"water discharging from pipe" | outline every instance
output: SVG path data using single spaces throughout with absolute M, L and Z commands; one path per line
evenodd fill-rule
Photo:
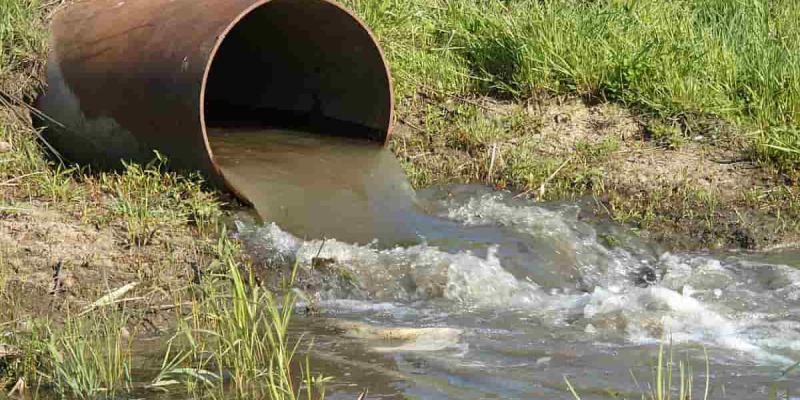
M 416 213 L 413 192 L 393 155 L 383 147 L 389 135 L 392 109 L 391 85 L 382 55 L 366 29 L 343 9 L 323 1 L 299 2 L 288 0 L 274 0 L 249 13 L 233 27 L 219 46 L 208 71 L 203 100 L 203 114 L 209 154 L 227 186 L 252 204 L 263 219 L 274 222 L 303 238 L 335 237 L 352 242 L 366 243 L 380 237 L 385 243 L 406 243 L 416 240 L 409 217 Z
M 417 243 L 414 221 L 421 213 L 415 201 L 413 192 L 398 162 L 390 151 L 374 142 L 281 129 L 249 128 L 211 128 L 209 132 L 209 140 L 223 174 L 252 204 L 263 219 L 275 223 L 297 236 L 312 239 L 333 238 L 354 243 L 368 243 L 378 238 L 382 244 Z

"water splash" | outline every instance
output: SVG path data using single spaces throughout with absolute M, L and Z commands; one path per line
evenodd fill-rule
M 241 238 L 252 248 L 258 247 L 278 260 L 296 260 L 302 265 L 311 265 L 315 257 L 327 258 L 356 277 L 360 301 L 443 310 L 439 324 L 461 323 L 466 316 L 499 320 L 498 313 L 527 321 L 561 340 L 574 340 L 575 336 L 633 345 L 655 343 L 669 336 L 677 343 L 695 343 L 742 353 L 742 360 L 787 365 L 797 356 L 800 327 L 797 299 L 800 288 L 800 273 L 789 266 L 754 264 L 738 257 L 716 258 L 709 255 L 660 253 L 637 239 L 619 237 L 625 247 L 615 247 L 601 243 L 599 228 L 580 221 L 576 206 L 545 206 L 512 198 L 508 193 L 488 193 L 482 188 L 456 187 L 457 195 L 444 195 L 441 191 L 424 193 L 424 201 L 432 212 L 460 224 L 465 232 L 490 232 L 491 240 L 465 240 L 458 246 L 441 238 L 412 246 L 383 249 L 369 245 L 355 245 L 335 240 L 299 240 L 272 224 L 264 227 L 240 226 Z M 334 301 L 346 292 L 333 289 L 322 294 L 319 301 Z M 521 238 L 529 239 L 527 251 L 518 251 Z M 652 281 L 640 279 L 645 270 Z M 501 233 L 508 232 L 509 241 Z

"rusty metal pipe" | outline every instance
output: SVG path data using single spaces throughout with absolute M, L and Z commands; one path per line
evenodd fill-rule
M 77 162 L 113 167 L 123 160 L 146 161 L 152 159 L 154 149 L 168 156 L 171 167 L 181 170 L 200 170 L 214 184 L 223 185 L 242 197 L 225 179 L 214 159 L 213 146 L 209 144 L 207 126 L 256 123 L 260 126 L 293 127 L 357 136 L 386 144 L 390 132 L 393 109 L 390 76 L 382 52 L 368 29 L 347 10 L 330 0 L 86 0 L 74 2 L 55 17 L 47 75 L 48 89 L 37 101 L 38 108 L 58 123 L 46 123 L 45 138 L 68 158 Z

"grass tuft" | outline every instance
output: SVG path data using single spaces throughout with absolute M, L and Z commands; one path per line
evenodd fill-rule
M 46 58 L 42 56 L 46 48 L 47 31 L 44 27 L 44 14 L 41 3 L 37 0 L 5 0 L 0 3 L 0 92 L 30 97 L 39 86 L 39 74 Z
M 44 376 L 53 390 L 61 395 L 80 398 L 111 397 L 131 390 L 131 341 L 124 335 L 126 319 L 120 314 L 103 312 L 99 316 L 67 318 L 64 326 L 59 329 L 47 328 L 48 339 L 45 345 L 43 368 L 39 373 Z
M 0 363 L 0 372 L 8 378 L 5 386 L 21 379 L 34 389 L 45 388 L 61 396 L 84 399 L 102 397 L 111 397 L 131 391 L 131 339 L 125 328 L 127 320 L 125 315 L 114 310 L 104 309 L 82 316 L 67 315 L 62 325 L 49 321 L 38 321 L 32 325 L 30 332 L 14 334 L 0 340 L 2 344 L 18 350 L 18 356 Z
M 665 349 L 663 342 L 659 347 L 656 359 L 656 363 L 653 368 L 652 379 L 646 390 L 642 390 L 641 396 L 643 400 L 689 400 L 697 398 L 704 400 L 708 400 L 710 395 L 710 365 L 707 351 L 704 348 L 705 370 L 705 382 L 700 396 L 695 396 L 696 389 L 694 385 L 694 372 L 691 364 L 688 360 L 675 362 L 672 343 Z M 566 388 L 575 400 L 581 400 L 579 392 L 565 375 Z M 632 373 L 634 381 L 638 387 L 639 383 Z
M 182 340 L 186 343 L 184 349 L 171 356 L 172 343 L 165 356 L 161 373 L 153 382 L 152 386 L 162 387 L 182 383 L 194 390 L 209 390 L 212 397 L 263 398 L 277 400 L 294 400 L 302 397 L 324 399 L 324 377 L 312 375 L 309 363 L 295 363 L 295 356 L 300 342 L 290 340 L 288 333 L 296 296 L 289 290 L 279 300 L 270 292 L 260 287 L 251 273 L 244 273 L 236 263 L 229 261 L 224 275 L 211 276 L 201 287 L 186 316 L 181 316 L 181 326 L 171 342 Z
M 111 198 L 111 217 L 121 221 L 127 234 L 126 240 L 130 246 L 145 246 L 151 243 L 160 232 L 188 224 L 192 224 L 206 232 L 210 232 L 221 215 L 219 201 L 213 194 L 204 191 L 201 178 L 197 176 L 186 178 L 165 170 L 166 159 L 156 152 L 156 157 L 150 164 L 143 166 L 126 162 L 124 173 L 101 173 L 98 179 L 101 190 Z M 93 177 L 84 177 L 86 181 Z

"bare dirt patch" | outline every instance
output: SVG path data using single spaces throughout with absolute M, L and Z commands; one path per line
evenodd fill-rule
M 5 287 L 2 299 L 5 303 L 0 312 L 3 321 L 12 321 L 34 316 L 57 315 L 71 307 L 73 311 L 78 311 L 106 293 L 131 282 L 140 283 L 140 287 L 126 296 L 143 304 L 153 304 L 167 300 L 168 294 L 162 290 L 188 281 L 191 272 L 190 263 L 198 259 L 198 249 L 190 235 L 173 235 L 167 245 L 129 248 L 117 241 L 112 227 L 100 228 L 80 222 L 60 212 L 43 208 L 41 204 L 32 203 L 28 206 L 18 205 L 18 211 L 4 213 L 0 218 L 0 257 L 3 263 L 1 280 Z

